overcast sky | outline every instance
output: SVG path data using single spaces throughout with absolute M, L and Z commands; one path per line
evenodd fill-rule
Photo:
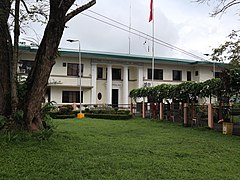
M 239 18 L 235 13 L 234 9 L 230 9 L 225 15 L 213 18 L 208 14 L 212 11 L 213 7 L 206 4 L 202 4 L 194 3 L 190 0 L 155 0 L 154 5 L 155 33 L 155 37 L 168 43 L 195 54 L 204 58 L 203 53 L 211 53 L 211 49 L 220 45 L 226 38 L 232 29 L 239 29 Z M 62 48 L 68 48 L 77 49 L 79 45 L 66 42 L 67 39 L 79 39 L 81 42 L 81 49 L 86 50 L 122 53 L 128 53 L 129 49 L 129 33 L 121 30 L 88 17 L 84 15 L 80 14 L 68 23 L 63 36 L 60 46 Z M 152 23 L 148 23 L 150 0 L 97 0 L 97 4 L 93 7 L 89 9 L 129 26 L 130 8 L 130 2 L 131 4 L 131 27 L 150 35 L 152 34 Z M 131 54 L 144 55 L 152 55 L 147 49 L 151 48 L 151 42 L 145 38 L 131 34 Z M 171 49 L 158 44 L 155 45 L 156 56 L 165 57 L 172 57 L 194 59 Z M 107 20 L 89 11 L 85 11 L 84 13 L 101 19 L 105 21 Z M 35 35 L 32 30 L 28 30 L 26 37 Z M 35 30 L 41 38 L 42 32 L 39 27 Z M 80 4 L 86 2 L 86 0 L 79 0 Z

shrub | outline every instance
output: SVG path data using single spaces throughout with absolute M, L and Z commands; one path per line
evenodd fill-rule
M 0 128 L 1 130 L 4 126 L 6 122 L 6 117 L 5 117 L 1 115 L 0 116 Z
M 84 115 L 87 117 L 100 119 L 104 119 L 119 120 L 127 120 L 132 118 L 132 116 L 130 113 L 129 115 L 123 114 L 88 114 L 88 113 Z
M 130 110 L 119 110 L 118 109 L 117 114 L 126 114 L 126 115 L 130 114 Z
M 56 119 L 57 119 L 57 115 L 60 115 L 59 111 L 54 112 L 56 111 L 51 111 L 49 112 L 48 113 L 48 114 L 51 118 Z
M 71 114 L 74 114 L 76 117 L 79 112 L 80 114 L 80 111 L 78 110 L 74 110 L 76 111 L 72 111 Z
M 56 119 L 62 119 L 75 118 L 75 115 L 73 114 L 69 114 L 67 115 L 56 115 Z
M 59 109 L 60 114 L 64 115 L 69 114 L 73 111 L 73 109 L 72 105 L 62 105 L 64 106 L 60 106 Z

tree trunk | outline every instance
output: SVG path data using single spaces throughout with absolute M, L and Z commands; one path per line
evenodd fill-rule
M 12 54 L 13 52 L 12 47 L 12 43 L 9 29 L 8 24 L 8 19 L 11 5 L 10 0 L 2 0 L 0 3 L 0 54 L 0 114 L 5 116 L 9 116 L 11 113 L 10 92 L 10 63 L 12 59 Z
M 55 0 L 50 0 L 50 14 L 48 23 L 44 33 L 44 35 L 36 55 L 34 64 L 31 72 L 27 79 L 27 91 L 26 98 L 24 104 L 24 117 L 26 124 L 27 129 L 30 131 L 37 131 L 43 128 L 41 113 L 41 105 L 43 101 L 46 92 L 48 81 L 52 68 L 55 63 L 55 59 L 57 54 L 58 48 L 66 23 L 72 18 L 76 15 L 95 4 L 97 0 L 92 0 L 84 5 L 74 10 L 67 14 L 68 11 L 71 7 L 74 4 L 75 0 L 67 0 L 63 1 Z
M 53 6 L 51 8 L 49 21 L 45 30 L 44 35 L 36 55 L 34 64 L 31 72 L 27 79 L 27 93 L 25 97 L 27 97 L 25 102 L 24 109 L 24 118 L 26 122 L 27 129 L 31 131 L 36 131 L 42 129 L 41 105 L 43 101 L 44 95 L 45 95 L 49 77 L 53 66 L 55 64 L 55 60 L 59 44 L 64 30 L 65 24 L 64 20 L 65 16 L 64 11 L 59 11 L 57 5 L 55 5 L 55 10 Z
M 10 73 L 11 81 L 11 99 L 12 113 L 15 113 L 17 110 L 18 104 L 17 87 L 17 70 L 18 56 L 18 52 L 19 46 L 18 48 L 19 43 L 20 29 L 19 21 L 20 7 L 20 0 L 15 0 L 15 9 L 14 26 L 14 42 L 13 53 L 13 57 L 11 63 Z

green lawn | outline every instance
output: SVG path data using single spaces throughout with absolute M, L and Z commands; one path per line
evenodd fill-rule
M 239 179 L 240 175 L 240 137 L 222 135 L 221 133 L 210 130 L 187 128 L 174 124 L 169 123 L 138 119 L 126 121 L 96 120 L 86 118 L 81 120 L 54 120 L 58 127 L 55 134 L 51 137 L 49 141 L 26 140 L 22 141 L 17 140 L 10 142 L 6 142 L 1 137 L 0 152 L 0 179 L 122 179 L 126 180 L 131 179 Z

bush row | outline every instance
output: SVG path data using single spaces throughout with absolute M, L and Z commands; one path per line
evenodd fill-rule
M 85 116 L 86 117 L 94 118 L 99 119 L 104 119 L 119 120 L 127 120 L 132 118 L 132 114 L 96 114 L 86 113 Z
M 79 112 L 80 111 L 72 111 L 66 114 L 64 114 L 60 111 L 56 111 L 55 113 L 55 111 L 53 112 L 49 111 L 51 112 L 48 112 L 49 116 L 54 119 L 62 119 L 71 118 L 75 118 Z
M 126 114 L 126 115 L 130 114 L 130 110 L 126 110 L 110 109 L 86 109 L 82 112 L 84 113 L 97 114 Z

